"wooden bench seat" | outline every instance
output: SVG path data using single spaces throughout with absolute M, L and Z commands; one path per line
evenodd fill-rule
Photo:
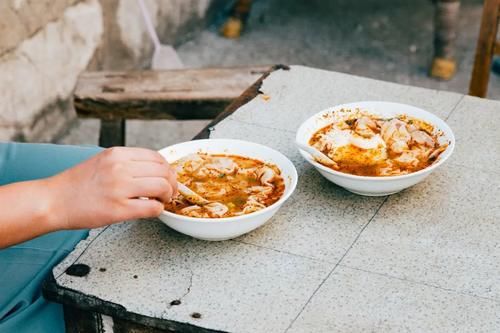
M 79 78 L 74 95 L 74 105 L 79 117 L 101 119 L 101 127 L 99 141 L 99 145 L 106 147 L 125 144 L 125 119 L 146 119 L 150 120 L 167 119 L 187 120 L 198 119 L 214 119 L 234 99 L 268 70 L 271 66 L 259 67 L 213 68 L 173 70 L 165 71 L 85 72 Z

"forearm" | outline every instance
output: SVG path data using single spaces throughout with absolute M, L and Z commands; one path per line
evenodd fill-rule
M 0 248 L 4 248 L 36 237 L 46 233 L 58 230 L 64 225 L 61 215 L 56 213 L 57 207 L 57 196 L 56 189 L 52 186 L 50 178 L 38 180 L 21 182 L 0 186 Z
M 95 228 L 126 220 L 158 216 L 164 209 L 162 202 L 168 202 L 176 192 L 176 173 L 159 153 L 147 149 L 118 147 L 104 151 L 81 163 L 60 173 L 47 178 L 14 183 L 0 187 L 0 248 L 7 247 L 56 230 Z M 17 173 L 17 177 L 3 176 L 8 180 L 18 178 L 19 170 L 15 168 L 9 168 L 13 173 Z M 141 200 L 142 197 L 154 198 L 159 200 Z M 37 168 L 32 163 L 30 168 Z

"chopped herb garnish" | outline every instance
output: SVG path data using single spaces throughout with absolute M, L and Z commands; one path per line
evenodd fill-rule
M 348 119 L 344 121 L 346 122 L 345 123 L 350 126 L 352 126 L 355 122 L 357 119 Z

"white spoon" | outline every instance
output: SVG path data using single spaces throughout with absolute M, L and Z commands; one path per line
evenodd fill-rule
M 202 197 L 198 194 L 183 184 L 179 182 L 177 182 L 178 189 L 179 193 L 183 195 L 187 201 L 188 201 L 197 205 L 202 206 L 203 206 L 208 204 L 212 202 Z
M 331 167 L 335 169 L 338 169 L 338 164 L 327 156 L 318 150 L 311 146 L 295 141 L 296 145 L 301 149 L 305 151 L 310 154 L 313 158 L 313 159 L 322 164 L 326 166 Z

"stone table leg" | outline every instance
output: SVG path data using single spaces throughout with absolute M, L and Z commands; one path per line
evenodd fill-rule
M 103 331 L 102 326 L 102 322 L 99 314 L 92 312 L 84 311 L 68 305 L 64 305 L 65 328 L 67 333 L 100 333 Z
M 460 0 L 435 0 L 435 18 L 434 49 L 434 56 L 430 71 L 430 76 L 437 78 L 447 80 L 451 79 L 455 73 L 456 69 L 456 61 L 454 58 L 454 51 L 460 4 Z
M 97 313 L 88 311 L 66 305 L 64 306 L 65 324 L 66 332 L 69 333 L 157 333 L 178 332 L 182 332 L 184 331 L 172 330 L 167 328 L 163 329 L 151 327 L 130 321 L 117 318 L 114 318 Z M 195 332 L 197 329 L 193 328 Z M 187 330 L 186 330 L 186 332 L 192 332 Z

